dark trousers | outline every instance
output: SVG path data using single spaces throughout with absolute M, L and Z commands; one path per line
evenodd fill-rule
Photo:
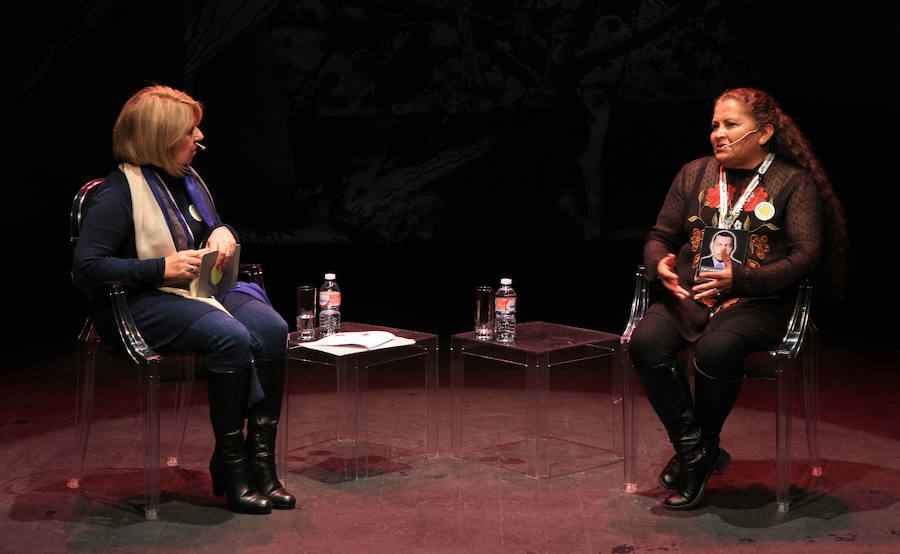
M 701 335 L 694 345 L 695 394 L 692 399 L 683 376 L 676 373 L 677 355 L 688 343 L 668 320 L 662 316 L 651 312 L 639 324 L 632 337 L 630 348 L 632 360 L 651 403 L 673 442 L 692 424 L 698 425 L 709 441 L 717 446 L 719 433 L 738 396 L 743 377 L 743 362 L 756 348 L 754 343 L 742 335 L 729 331 L 710 331 Z

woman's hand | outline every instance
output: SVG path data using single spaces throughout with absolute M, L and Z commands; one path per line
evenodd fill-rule
M 233 258 L 236 241 L 230 230 L 226 227 L 217 227 L 211 234 L 207 241 L 206 246 L 211 249 L 219 251 L 216 261 L 216 267 L 223 271 L 229 264 Z
M 708 299 L 714 299 L 721 295 L 726 294 L 732 289 L 733 283 L 733 274 L 732 261 L 724 245 L 719 253 L 719 258 L 724 262 L 724 269 L 713 271 L 703 271 L 698 274 L 698 278 L 708 280 L 692 287 L 692 291 L 695 293 L 694 298 L 699 300 Z
M 196 278 L 199 272 L 201 263 L 201 253 L 197 250 L 182 250 L 165 258 L 164 282 L 167 284 L 185 284 Z
M 685 299 L 690 297 L 690 293 L 681 286 L 678 281 L 678 276 L 676 272 L 676 258 L 674 254 L 670 253 L 659 261 L 657 268 L 659 279 L 663 286 L 679 299 Z

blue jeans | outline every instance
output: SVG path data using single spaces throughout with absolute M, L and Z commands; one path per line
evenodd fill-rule
M 205 314 L 188 327 L 166 350 L 173 352 L 195 352 L 206 355 L 207 367 L 210 372 L 221 372 L 228 373 L 244 371 L 255 360 L 277 360 L 285 358 L 288 325 L 270 305 L 254 298 L 247 302 L 245 293 L 228 292 L 219 299 L 232 316 L 217 310 Z

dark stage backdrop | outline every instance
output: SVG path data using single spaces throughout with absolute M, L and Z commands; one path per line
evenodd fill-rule
M 208 147 L 194 162 L 213 190 L 223 216 L 241 230 L 245 260 L 264 262 L 269 290 L 277 309 L 291 321 L 294 286 L 320 283 L 324 271 L 335 271 L 345 293 L 345 318 L 449 334 L 471 328 L 471 288 L 510 275 L 520 295 L 520 315 L 619 332 L 627 314 L 633 267 L 640 262 L 641 243 L 679 166 L 709 152 L 707 132 L 711 98 L 726 87 L 748 85 L 770 90 L 809 135 L 847 208 L 857 261 L 882 256 L 881 242 L 867 239 L 893 219 L 875 216 L 893 167 L 889 153 L 899 109 L 886 84 L 897 76 L 896 19 L 855 6 L 825 7 L 820 3 L 760 1 L 647 2 L 418 0 L 376 1 L 272 0 L 156 2 L 74 2 L 53 11 L 35 3 L 21 6 L 5 51 L 14 148 L 7 164 L 6 242 L 11 248 L 6 315 L 17 323 L 4 339 L 22 345 L 37 337 L 61 348 L 71 343 L 83 316 L 83 300 L 70 284 L 67 215 L 72 195 L 82 183 L 111 170 L 110 131 L 121 104 L 140 87 L 155 82 L 185 89 L 206 106 L 202 127 Z M 818 314 L 837 332 L 853 332 L 873 289 L 889 277 L 856 271 L 849 302 Z M 882 295 L 880 311 L 897 310 L 897 299 Z

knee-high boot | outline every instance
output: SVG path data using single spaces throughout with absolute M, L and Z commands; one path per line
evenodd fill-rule
M 256 484 L 262 494 L 270 499 L 274 508 L 281 509 L 293 509 L 296 505 L 296 498 L 282 487 L 276 471 L 275 452 L 277 428 L 281 412 L 285 378 L 285 359 L 276 360 L 256 360 L 256 369 L 265 395 L 264 399 L 251 407 L 248 416 L 247 439 L 247 452 L 250 459 L 250 467 Z
M 666 500 L 665 506 L 674 509 L 688 509 L 697 504 L 702 496 L 707 481 L 712 473 L 724 471 L 731 459 L 727 452 L 720 448 L 719 436 L 724 423 L 735 403 L 742 384 L 742 378 L 730 380 L 712 377 L 697 366 L 695 361 L 695 397 L 694 416 L 695 426 L 694 433 L 683 439 L 681 447 L 676 445 L 679 461 L 679 484 L 676 493 Z
M 739 395 L 743 381 L 742 377 L 735 379 L 723 379 L 711 376 L 698 367 L 695 361 L 695 420 L 700 426 L 705 439 L 708 443 L 717 447 L 721 430 Z
M 209 372 L 208 389 L 210 419 L 215 437 L 216 445 L 210 464 L 214 496 L 226 495 L 228 506 L 234 511 L 244 513 L 271 513 L 272 504 L 270 500 L 259 493 L 251 475 L 244 443 L 243 431 L 249 379 L 250 375 L 249 371 L 231 373 Z
M 664 507 L 672 509 L 686 509 L 694 507 L 700 500 L 710 475 L 715 470 L 724 470 L 730 460 L 727 454 L 704 444 L 700 427 L 694 420 L 694 406 L 687 383 L 674 367 L 669 365 L 660 365 L 639 373 L 643 387 L 652 407 L 663 424 L 674 447 L 676 454 L 660 475 L 660 484 L 678 491 L 664 502 Z
M 663 506 L 668 509 L 680 510 L 693 508 L 700 502 L 709 479 L 716 470 L 724 471 L 731 459 L 727 453 L 716 446 L 710 444 L 705 441 L 699 425 L 693 423 L 684 434 L 673 441 L 678 462 L 679 474 L 678 486 L 675 492 L 664 501 Z
M 664 426 L 670 439 L 674 443 L 676 439 L 686 432 L 687 428 L 693 423 L 693 414 L 694 408 L 692 398 L 687 384 L 673 365 L 661 364 L 646 370 L 637 369 L 643 388 L 653 409 Z
M 724 381 L 710 377 L 704 373 L 695 365 L 695 380 L 694 421 L 700 426 L 704 441 L 712 451 L 719 449 L 719 456 L 712 473 L 719 474 L 723 473 L 730 461 L 730 455 L 723 449 L 719 447 L 720 442 L 719 437 L 723 424 L 735 402 L 740 389 L 742 380 L 732 381 Z M 671 458 L 659 477 L 659 484 L 665 488 L 673 490 L 678 489 L 680 478 L 680 467 L 677 455 Z

